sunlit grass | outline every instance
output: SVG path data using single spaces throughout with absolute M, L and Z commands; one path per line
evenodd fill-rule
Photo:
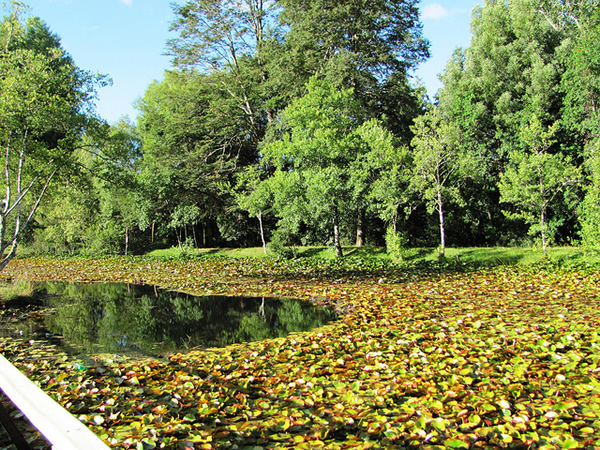
M 600 252 L 578 247 L 558 247 L 550 248 L 546 256 L 542 249 L 534 248 L 510 247 L 469 247 L 467 248 L 447 248 L 445 254 L 447 260 L 462 263 L 478 265 L 529 265 L 542 263 L 546 261 L 567 265 L 600 265 Z M 266 254 L 262 247 L 242 248 L 217 248 L 181 249 L 177 247 L 152 251 L 147 255 L 154 257 L 176 258 L 185 257 L 208 257 L 255 258 L 276 257 L 273 253 L 268 250 Z M 384 247 L 366 246 L 361 247 L 347 246 L 343 250 L 346 257 L 357 258 L 371 258 L 389 260 L 390 256 L 386 252 Z M 291 248 L 298 259 L 310 257 L 321 259 L 332 259 L 336 258 L 334 248 L 323 246 L 300 246 Z M 404 258 L 406 262 L 432 261 L 439 259 L 439 252 L 437 248 L 413 248 L 406 250 Z

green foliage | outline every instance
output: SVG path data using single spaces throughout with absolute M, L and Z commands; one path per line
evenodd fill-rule
M 597 249 L 600 249 L 600 146 L 599 148 L 600 141 L 596 140 L 588 144 L 587 149 L 586 168 L 588 172 L 590 180 L 589 184 L 586 189 L 585 196 L 580 206 L 580 220 L 582 229 L 581 234 L 584 245 Z
M 428 56 L 428 43 L 422 33 L 417 0 L 329 1 L 188 0 L 173 6 L 176 37 L 167 43 L 175 67 L 151 85 L 139 103 L 138 122 L 90 127 L 91 88 L 102 80 L 80 70 L 60 48 L 60 41 L 39 18 L 23 21 L 24 5 L 12 1 L 13 11 L 0 28 L 2 61 L 0 138 L 16 156 L 22 131 L 27 130 L 27 158 L 38 171 L 24 167 L 22 182 L 54 180 L 51 161 L 62 168 L 80 166 L 94 175 L 76 177 L 86 185 L 76 187 L 72 179 L 44 205 L 36 200 L 47 184 L 32 186 L 20 205 L 40 212 L 30 248 L 104 254 L 136 252 L 177 245 L 194 255 L 191 247 L 252 246 L 271 240 L 276 253 L 284 255 L 288 245 L 330 244 L 340 256 L 346 242 L 382 245 L 389 226 L 415 245 L 434 245 L 439 226 L 440 254 L 444 256 L 447 239 L 455 245 L 524 245 L 540 234 L 542 245 L 581 242 L 593 248 L 599 243 L 598 94 L 599 16 L 594 1 L 522 0 L 503 2 L 488 0 L 473 9 L 472 20 L 473 39 L 467 49 L 457 49 L 448 63 L 435 107 L 426 102 L 423 88 L 410 84 L 410 71 Z M 67 150 L 81 143 L 92 151 L 88 159 Z M 14 223 L 1 226 L 3 237 L 21 228 Z M 21 198 L 13 184 L 11 198 Z
M 275 174 L 265 181 L 274 197 L 274 212 L 280 219 L 279 225 L 289 234 L 297 231 L 302 223 L 330 231 L 334 237 L 334 245 L 341 257 L 341 244 L 339 240 L 339 228 L 341 222 L 353 208 L 351 175 L 353 167 L 363 150 L 357 130 L 360 125 L 356 102 L 352 98 L 352 90 L 337 90 L 328 83 L 312 78 L 307 87 L 309 93 L 287 107 L 282 115 L 283 135 L 281 139 L 267 144 L 262 150 L 265 160 L 277 168 Z
M 406 146 L 399 144 L 398 139 L 382 126 L 380 121 L 372 119 L 362 124 L 358 131 L 361 138 L 366 144 L 368 148 L 365 154 L 360 157 L 360 164 L 356 164 L 352 172 L 352 176 L 355 180 L 355 186 L 360 187 L 357 190 L 367 203 L 367 208 L 372 211 L 387 224 L 397 227 L 399 219 L 405 216 L 404 209 L 410 209 L 411 202 L 414 198 L 409 191 L 410 175 L 412 160 L 409 150 Z
M 269 252 L 278 258 L 285 259 L 295 259 L 298 255 L 298 251 L 294 247 L 290 247 L 286 246 L 285 239 L 281 233 L 275 233 L 272 237 L 267 246 Z
M 561 88 L 565 93 L 565 112 L 563 120 L 570 127 L 587 136 L 597 136 L 599 128 L 598 102 L 600 101 L 600 81 L 598 81 L 600 73 L 600 46 L 599 42 L 600 34 L 598 27 L 600 20 L 600 15 L 597 11 L 586 19 L 582 29 L 575 41 L 570 47 L 570 53 L 565 57 L 567 64 L 562 80 Z
M 400 233 L 392 228 L 393 227 L 388 227 L 386 233 L 386 251 L 394 261 L 403 261 L 408 244 L 408 239 L 404 233 Z
M 554 234 L 555 229 L 549 227 L 549 211 L 559 194 L 568 194 L 569 189 L 581 181 L 579 169 L 571 164 L 563 155 L 548 153 L 553 144 L 558 127 L 557 121 L 546 130 L 535 115 L 530 120 L 529 124 L 521 129 L 521 138 L 524 144 L 530 147 L 530 152 L 513 152 L 511 156 L 513 164 L 502 175 L 499 185 L 501 196 L 501 201 L 516 205 L 518 210 L 513 212 L 509 211 L 505 212 L 508 217 L 524 219 L 530 226 L 530 234 L 540 234 L 543 250 L 545 251 Z
M 414 149 L 414 160 L 411 173 L 410 184 L 411 190 L 419 195 L 425 203 L 430 213 L 437 211 L 439 217 L 440 235 L 440 256 L 444 257 L 446 242 L 446 237 L 444 207 L 450 202 L 462 202 L 459 186 L 462 178 L 469 173 L 469 164 L 471 160 L 467 154 L 462 152 L 458 145 L 459 137 L 458 130 L 453 123 L 443 120 L 437 107 L 435 107 L 415 120 L 412 129 L 415 136 L 412 141 Z
M 511 235 L 518 239 L 519 229 L 505 219 L 499 201 L 499 179 L 509 162 L 511 152 L 526 151 L 526 146 L 520 139 L 520 130 L 535 113 L 545 125 L 559 120 L 563 101 L 560 86 L 563 66 L 562 60 L 571 36 L 565 29 L 553 27 L 540 11 L 546 5 L 559 6 L 565 2 L 532 2 L 528 0 L 515 0 L 509 2 L 487 1 L 473 9 L 471 25 L 473 36 L 469 48 L 457 50 L 448 64 L 442 78 L 444 85 L 439 94 L 439 103 L 442 115 L 459 129 L 461 134 L 460 147 L 478 160 L 473 169 L 473 177 L 462 193 L 468 208 L 462 208 L 464 232 L 470 234 L 466 241 L 485 239 L 492 245 Z M 561 130 L 555 137 L 562 152 L 574 158 L 578 156 L 578 144 L 571 133 Z
M 379 0 L 368 2 L 357 0 L 347 0 L 342 2 L 290 0 L 277 2 L 283 7 L 279 21 L 290 28 L 284 36 L 284 51 L 275 63 L 281 66 L 279 77 L 295 90 L 296 99 L 304 94 L 304 87 L 310 77 L 319 76 L 338 89 L 354 89 L 354 97 L 360 105 L 363 117 L 380 119 L 397 137 L 402 138 L 406 144 L 410 137 L 409 125 L 414 117 L 421 113 L 423 107 L 419 90 L 412 87 L 408 77 L 410 71 L 429 56 L 429 43 L 422 33 L 422 26 L 419 20 L 418 2 L 413 0 Z
M 0 263 L 1 270 L 16 253 L 17 246 L 53 180 L 66 173 L 75 171 L 74 156 L 76 149 L 83 147 L 82 141 L 85 134 L 92 135 L 99 129 L 98 123 L 92 115 L 95 89 L 105 81 L 102 77 L 87 73 L 78 68 L 60 46 L 60 39 L 50 32 L 46 25 L 37 18 L 32 18 L 23 23 L 21 16 L 23 5 L 18 2 L 12 2 L 13 10 L 0 26 L 0 36 L 2 43 L 0 50 L 0 142 L 3 149 L 1 160 L 4 171 L 3 185 L 5 189 L 4 205 L 0 214 L 0 253 L 3 259 Z
M 237 70 L 240 59 L 257 55 L 268 36 L 267 22 L 273 21 L 272 11 L 275 7 L 274 2 L 259 0 L 189 0 L 181 5 L 173 5 L 175 19 L 171 26 L 171 31 L 179 32 L 179 37 L 170 40 L 168 44 L 171 54 L 175 56 L 174 65 L 180 67 L 192 67 L 197 66 L 216 71 Z
M 179 208 L 197 207 L 201 213 L 200 219 L 187 224 L 197 223 L 205 228 L 216 227 L 216 223 L 225 224 L 224 230 L 235 225 L 228 220 L 237 213 L 235 199 L 230 190 L 223 187 L 235 184 L 235 175 L 257 159 L 257 145 L 264 132 L 264 124 L 258 116 L 249 115 L 240 110 L 237 103 L 222 86 L 223 78 L 230 75 L 218 73 L 207 76 L 194 71 L 173 71 L 166 73 L 163 81 L 150 87 L 140 104 L 141 116 L 138 122 L 138 128 L 144 151 L 144 156 L 137 179 L 141 187 L 142 199 L 148 206 L 147 215 L 151 222 L 165 225 L 179 221 L 174 216 Z M 246 230 L 240 225 L 232 235 L 245 236 Z M 160 225 L 164 234 L 170 231 L 166 226 Z M 213 244 L 219 244 L 222 240 L 216 240 Z
M 307 2 L 300 0 L 285 0 L 281 2 L 283 9 L 281 21 L 292 26 L 288 38 L 293 46 L 301 46 L 314 52 L 307 63 L 318 65 L 327 65 L 334 58 L 332 49 L 350 60 L 354 69 L 386 76 L 396 72 L 406 72 L 428 56 L 428 41 L 420 35 L 422 27 L 419 21 L 417 1 L 379 0 L 367 3 L 352 0 L 330 4 L 321 0 Z M 308 73 L 317 72 L 316 67 Z M 351 16 L 353 20 L 342 20 Z
M 595 10 L 588 15 L 586 10 L 580 17 L 581 27 L 569 54 L 566 58 L 566 67 L 561 86 L 565 94 L 565 113 L 562 119 L 566 126 L 573 130 L 584 139 L 584 163 L 583 167 L 589 178 L 585 197 L 580 206 L 581 236 L 585 245 L 595 248 L 600 248 L 600 237 L 599 233 L 600 225 L 600 166 L 598 152 L 598 146 L 600 135 L 600 116 L 598 110 L 598 103 L 600 99 L 600 54 L 598 25 L 600 21 L 600 14 Z

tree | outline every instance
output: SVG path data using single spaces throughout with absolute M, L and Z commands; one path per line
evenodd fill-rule
M 355 0 L 279 0 L 283 9 L 278 19 L 290 31 L 284 35 L 285 52 L 277 60 L 282 72 L 280 78 L 294 81 L 296 95 L 303 95 L 303 89 L 310 77 L 317 76 L 324 78 L 338 89 L 352 88 L 366 118 L 379 118 L 395 135 L 404 137 L 407 144 L 410 139 L 409 123 L 422 112 L 421 94 L 409 86 L 409 76 L 412 70 L 429 56 L 429 42 L 422 35 L 422 26 L 419 20 L 418 0 L 377 0 L 373 1 Z
M 311 0 L 280 0 L 283 9 L 280 21 L 291 28 L 285 39 L 294 51 L 298 52 L 304 50 L 310 52 L 302 58 L 298 54 L 297 63 L 303 63 L 308 73 L 325 72 L 327 65 L 340 58 L 346 59 L 355 71 L 346 75 L 352 84 L 360 82 L 357 76 L 360 73 L 385 80 L 399 73 L 405 74 L 429 56 L 428 50 L 429 42 L 421 36 L 422 27 L 419 21 L 418 1 L 412 0 L 376 0 L 367 2 L 363 0 Z
M 562 30 L 574 27 L 581 27 L 586 18 L 594 14 L 597 10 L 598 5 L 596 0 L 536 0 L 534 3 L 535 8 L 548 22 L 555 30 Z
M 273 114 L 272 107 L 263 101 L 257 101 L 257 89 L 263 96 L 266 92 L 258 87 L 267 83 L 269 76 L 264 55 L 272 34 L 267 24 L 273 24 L 277 2 L 271 0 L 188 0 L 182 5 L 173 5 L 175 18 L 170 30 L 179 32 L 179 37 L 169 40 L 167 44 L 175 67 L 180 68 L 196 68 L 206 74 L 218 74 L 227 75 L 215 79 L 214 89 L 224 91 L 237 105 L 250 123 L 258 126 L 257 121 L 263 113 L 268 121 L 272 120 Z
M 401 215 L 400 209 L 410 203 L 409 185 L 410 181 L 410 171 L 412 167 L 412 158 L 408 147 L 400 144 L 397 139 L 376 120 L 372 119 L 360 126 L 358 131 L 362 139 L 367 143 L 369 150 L 361 156 L 361 162 L 353 174 L 353 178 L 358 178 L 357 185 L 361 187 L 366 187 L 367 191 L 363 194 L 371 210 L 388 225 L 392 227 L 395 232 L 398 228 L 398 221 Z
M 92 186 L 92 180 L 90 175 L 83 173 L 68 179 L 48 192 L 36 213 L 35 221 L 37 230 L 34 235 L 33 247 L 42 252 L 54 251 L 59 254 L 66 251 L 73 254 L 90 245 L 94 229 L 97 225 L 99 212 L 98 201 Z
M 182 5 L 173 5 L 175 20 L 171 26 L 171 31 L 178 31 L 180 36 L 169 41 L 168 46 L 174 58 L 174 65 L 178 67 L 199 66 L 208 71 L 236 70 L 244 57 L 258 55 L 269 36 L 266 23 L 272 19 L 276 1 L 270 0 L 188 0 Z
M 95 145 L 95 151 L 86 165 L 94 175 L 94 186 L 99 205 L 99 212 L 94 232 L 95 238 L 86 250 L 91 253 L 129 254 L 131 249 L 141 251 L 147 243 L 133 242 L 134 230 L 146 230 L 149 226 L 145 204 L 145 200 L 142 195 L 141 184 L 138 178 L 142 160 L 142 149 L 141 142 L 134 124 L 126 116 L 109 127 L 103 139 Z
M 177 139 L 184 138 L 183 146 L 174 145 L 174 140 L 161 143 L 161 138 L 154 140 L 162 147 L 170 147 L 167 152 L 155 152 L 172 155 L 183 148 L 184 153 L 178 157 L 181 167 L 171 173 L 173 181 L 188 175 L 181 185 L 184 194 L 193 185 L 201 194 L 185 201 L 186 205 L 198 204 L 203 213 L 203 226 L 209 221 L 216 223 L 221 237 L 228 241 L 242 242 L 246 238 L 247 216 L 238 208 L 229 190 L 222 187 L 234 184 L 233 177 L 246 166 L 258 160 L 257 147 L 264 137 L 268 122 L 272 121 L 281 104 L 280 84 L 270 76 L 270 55 L 280 47 L 274 36 L 275 17 L 278 9 L 277 2 L 270 0 L 190 0 L 181 5 L 174 5 L 175 20 L 171 29 L 180 33 L 178 37 L 167 42 L 170 52 L 174 57 L 173 63 L 178 69 L 167 74 L 164 81 L 145 96 L 143 134 L 145 141 L 149 134 L 147 130 L 150 123 L 156 135 L 164 132 Z M 160 92 L 163 101 L 152 106 L 151 96 Z M 187 105 L 181 114 L 181 104 Z M 158 118 L 161 123 L 150 122 Z M 161 128 L 173 125 L 174 129 Z
M 507 220 L 500 207 L 498 185 L 500 175 L 509 163 L 511 152 L 527 150 L 519 136 L 521 126 L 526 125 L 532 113 L 537 114 L 542 122 L 549 123 L 560 120 L 563 101 L 560 85 L 561 76 L 564 69 L 562 55 L 568 49 L 569 33 L 563 28 L 555 29 L 539 11 L 543 2 L 536 0 L 513 0 L 509 2 L 486 0 L 482 6 L 476 6 L 473 11 L 471 26 L 473 37 L 469 48 L 456 51 L 442 76 L 443 86 L 438 95 L 441 112 L 445 119 L 454 122 L 461 132 L 460 147 L 479 159 L 473 178 L 463 187 L 463 194 L 468 208 L 457 212 L 463 214 L 464 234 L 471 241 L 489 244 L 505 243 L 514 237 L 514 224 Z M 578 158 L 578 145 L 572 134 L 561 128 L 556 136 L 559 150 L 575 159 Z
M 356 209 L 356 196 L 357 188 L 353 177 L 359 157 L 367 148 L 359 133 L 360 115 L 351 89 L 339 90 L 323 80 L 312 78 L 307 85 L 308 92 L 305 96 L 295 101 L 284 110 L 281 118 L 282 134 L 280 138 L 265 145 L 262 151 L 266 162 L 276 167 L 274 175 L 266 180 L 274 199 L 273 211 L 280 219 L 279 224 L 280 232 L 297 232 L 303 223 L 319 229 L 330 229 L 337 257 L 343 256 L 340 238 L 340 226 Z
M 259 223 L 259 230 L 264 253 L 267 254 L 267 243 L 265 234 L 263 217 L 265 212 L 268 212 L 273 201 L 273 196 L 267 184 L 261 180 L 261 173 L 265 173 L 257 165 L 253 165 L 246 168 L 238 174 L 234 191 L 234 194 L 239 207 L 248 212 L 251 216 L 255 216 Z
M 412 141 L 414 159 L 411 178 L 411 188 L 426 202 L 429 212 L 437 211 L 439 219 L 440 243 L 439 255 L 443 258 L 445 254 L 446 240 L 445 206 L 449 201 L 461 202 L 459 184 L 461 177 L 461 172 L 468 173 L 468 159 L 466 154 L 462 154 L 458 145 L 458 131 L 452 124 L 441 120 L 438 107 L 433 107 L 432 109 L 416 119 L 412 128 L 415 135 Z
M 589 181 L 585 191 L 585 196 L 580 206 L 580 218 L 582 242 L 588 246 L 596 249 L 600 248 L 600 139 L 596 138 L 586 146 L 586 161 L 584 167 L 588 175 Z
M 222 91 L 213 89 L 214 78 L 220 78 L 223 74 L 206 75 L 193 71 L 175 71 L 167 71 L 163 80 L 150 86 L 138 106 L 141 112 L 138 122 L 138 128 L 144 151 L 144 157 L 140 167 L 139 179 L 146 188 L 147 197 L 154 215 L 162 224 L 172 223 L 172 216 L 178 206 L 197 206 L 201 212 L 198 222 L 205 228 L 212 228 L 221 225 L 223 230 L 237 228 L 231 225 L 231 220 L 237 220 L 237 214 L 232 214 L 231 208 L 235 205 L 235 200 L 222 185 L 233 184 L 236 173 L 258 159 L 257 146 L 262 137 L 243 115 L 237 113 L 237 102 L 231 99 Z M 244 231 L 243 227 L 237 227 L 241 236 Z
M 549 229 L 549 209 L 558 196 L 571 186 L 581 181 L 579 169 L 571 164 L 569 160 L 559 153 L 552 154 L 548 152 L 555 143 L 555 136 L 558 130 L 558 121 L 545 130 L 537 115 L 532 115 L 529 124 L 521 129 L 520 137 L 525 145 L 529 147 L 530 151 L 526 153 L 516 151 L 511 154 L 512 165 L 502 174 L 499 186 L 502 201 L 516 206 L 517 211 L 504 211 L 510 219 L 523 219 L 530 225 L 530 234 L 540 233 L 543 250 L 546 254 L 548 244 L 552 237 L 554 229 Z
M 103 79 L 85 72 L 76 67 L 72 60 L 59 46 L 59 39 L 48 30 L 39 19 L 30 19 L 24 24 L 18 14 L 14 13 L 5 18 L 1 26 L 0 35 L 2 42 L 0 58 L 0 142 L 4 150 L 1 158 L 4 171 L 4 181 L 5 195 L 0 208 L 0 271 L 15 256 L 19 241 L 54 179 L 71 166 L 73 153 L 80 146 L 83 134 L 95 125 L 95 119 L 89 115 L 96 87 Z
M 596 9 L 593 13 L 585 15 L 582 19 L 578 20 L 578 33 L 575 39 L 571 50 L 566 59 L 566 69 L 563 75 L 561 86 L 565 96 L 562 124 L 577 135 L 582 142 L 584 159 L 583 167 L 589 179 L 587 184 L 585 197 L 580 208 L 581 237 L 585 244 L 592 247 L 600 247 L 600 111 L 600 13 Z

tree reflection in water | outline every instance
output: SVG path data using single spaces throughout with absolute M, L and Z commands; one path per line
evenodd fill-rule
M 212 296 L 200 297 L 138 285 L 118 283 L 79 283 L 49 282 L 40 284 L 40 289 L 47 293 L 47 302 L 53 312 L 44 317 L 44 327 L 50 334 L 63 336 L 64 346 L 78 352 L 139 353 L 145 355 L 155 355 L 201 347 L 220 347 L 235 343 L 255 341 L 285 336 L 291 332 L 309 331 L 336 319 L 336 313 L 330 309 L 317 307 L 309 302 L 291 299 Z

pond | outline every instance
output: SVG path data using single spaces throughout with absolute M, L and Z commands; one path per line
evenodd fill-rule
M 26 322 L 14 320 L 3 320 L 1 327 L 3 334 L 12 333 L 27 339 L 46 339 L 58 344 L 70 354 L 90 354 L 108 353 L 147 356 L 156 356 L 198 348 L 221 347 L 232 344 L 285 336 L 290 333 L 307 331 L 324 325 L 337 319 L 335 310 L 318 307 L 309 302 L 294 299 L 212 296 L 200 297 L 156 288 L 152 286 L 117 283 L 82 283 L 48 282 L 36 284 L 36 291 L 44 304 L 43 313 L 35 315 Z

